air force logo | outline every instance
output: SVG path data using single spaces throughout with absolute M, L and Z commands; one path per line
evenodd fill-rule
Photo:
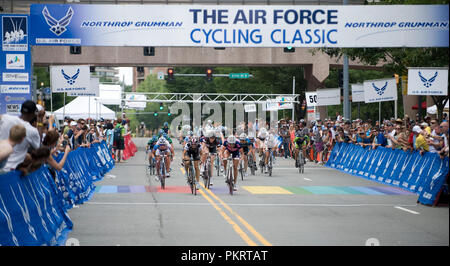
M 437 70 L 436 72 L 433 77 L 432 77 L 428 79 L 426 79 L 426 78 L 422 76 L 421 72 L 419 70 L 418 74 L 425 87 L 429 88 L 435 80 L 438 74 Z
M 388 84 L 387 80 L 385 84 L 383 87 L 379 88 L 376 86 L 375 85 L 373 82 L 372 85 L 379 96 L 380 95 L 384 94 L 384 93 Z
M 64 77 L 70 85 L 73 85 L 74 84 L 76 79 L 77 79 L 80 72 L 80 69 L 78 69 L 76 74 L 72 76 L 72 77 L 66 74 L 65 73 L 63 69 L 61 69 L 61 72 Z
M 55 34 L 59 36 L 66 31 L 66 28 L 69 24 L 74 14 L 72 7 L 69 7 L 69 8 L 65 16 L 59 20 L 57 20 L 53 17 L 50 14 L 46 6 L 45 6 L 42 12 L 47 24 L 50 26 L 50 30 Z

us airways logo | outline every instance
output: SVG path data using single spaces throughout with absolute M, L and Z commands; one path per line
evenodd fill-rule
M 51 16 L 46 6 L 45 6 L 42 12 L 47 24 L 50 26 L 50 30 L 56 35 L 59 36 L 64 33 L 67 29 L 65 28 L 69 25 L 72 18 L 74 14 L 72 7 L 69 7 L 69 8 L 65 16 L 58 20 Z
M 383 95 L 385 91 L 388 84 L 387 80 L 385 84 L 383 87 L 379 88 L 373 83 L 372 84 L 372 85 L 377 93 L 379 95 Z
M 436 71 L 433 77 L 432 77 L 428 79 L 422 76 L 421 72 L 419 70 L 418 74 L 425 87 L 429 88 L 430 87 L 431 87 L 433 83 L 436 79 L 437 75 L 438 77 L 438 72 Z
M 80 74 L 80 69 L 78 69 L 75 75 L 71 76 L 67 75 L 64 71 L 65 70 L 61 69 L 61 72 L 64 77 L 70 85 L 73 85 L 74 84 L 76 79 L 77 79 L 79 74 Z

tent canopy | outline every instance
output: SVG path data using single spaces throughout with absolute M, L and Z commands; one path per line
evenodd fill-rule
M 102 118 L 107 119 L 115 119 L 116 116 L 114 111 L 108 108 L 102 104 L 93 97 L 79 96 L 69 103 L 65 105 L 65 111 L 63 107 L 55 111 L 54 113 L 58 120 L 63 120 L 65 115 L 73 119 L 85 118 L 91 118 L 98 119 Z

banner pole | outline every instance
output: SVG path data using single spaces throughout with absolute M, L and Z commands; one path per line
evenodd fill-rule
M 292 97 L 293 97 L 292 99 L 296 98 L 295 97 L 295 76 L 293 76 L 293 88 Z M 290 120 L 294 121 L 295 105 L 294 101 L 292 104 L 292 119 Z
M 381 127 L 381 102 L 379 102 L 379 123 Z

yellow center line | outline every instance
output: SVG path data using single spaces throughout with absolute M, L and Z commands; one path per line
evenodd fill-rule
M 268 246 L 272 246 L 272 244 L 268 241 L 260 234 L 248 223 L 241 217 L 235 212 L 224 202 L 208 189 L 205 188 L 203 184 L 200 185 L 214 198 L 218 201 L 232 214 L 252 233 L 263 245 Z
M 236 232 L 248 245 L 253 246 L 257 246 L 257 244 L 253 241 L 250 238 L 227 214 L 209 197 L 200 189 L 198 189 L 198 190 L 203 197 L 217 210 L 220 214 L 233 228 Z

